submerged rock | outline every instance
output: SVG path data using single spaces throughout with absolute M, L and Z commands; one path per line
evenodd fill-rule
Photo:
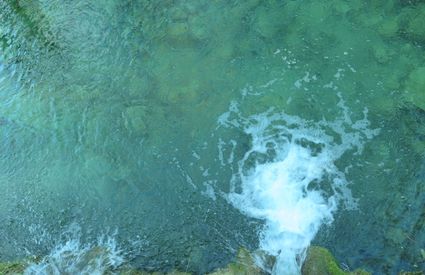
M 396 17 L 390 17 L 390 18 L 383 20 L 379 26 L 378 29 L 379 34 L 380 34 L 384 37 L 388 38 L 392 38 L 397 36 L 400 28 L 399 23 Z
M 415 44 L 420 43 L 418 44 L 423 44 L 425 41 L 425 30 L 423 27 L 425 23 L 425 3 L 412 3 L 412 5 L 409 5 L 401 9 L 399 15 L 397 16 L 399 24 L 399 30 L 401 35 L 409 40 Z
M 208 23 L 207 19 L 200 16 L 194 16 L 190 18 L 189 23 L 189 27 L 192 38 L 193 37 L 197 40 L 201 41 L 206 39 L 212 36 L 211 31 L 208 27 Z
M 270 10 L 265 8 L 261 8 L 261 9 L 256 10 L 256 15 L 255 28 L 258 33 L 262 36 L 269 39 L 274 37 L 282 28 L 282 24 L 280 20 L 271 20 L 271 18 L 279 18 L 280 14 L 278 9 Z
M 416 6 L 414 10 L 412 10 L 411 18 L 410 16 L 407 28 L 407 32 L 410 37 L 419 42 L 425 42 L 425 27 L 424 29 L 425 21 L 425 4 L 421 4 L 421 5 Z
M 138 135 L 144 135 L 147 129 L 146 120 L 147 114 L 147 110 L 145 106 L 132 106 L 127 108 L 126 109 L 125 114 L 127 119 L 129 119 L 125 121 L 127 122 L 125 125 L 133 131 Z
M 185 39 L 185 37 L 188 33 L 189 28 L 186 22 L 177 22 L 169 24 L 167 33 L 174 39 Z
M 382 43 L 376 43 L 373 47 L 373 53 L 376 61 L 381 64 L 385 64 L 389 62 L 393 57 L 395 54 L 395 52 L 390 48 L 384 45 L 386 44 Z
M 423 110 L 425 110 L 425 67 L 419 67 L 415 69 L 409 74 L 406 84 L 407 95 L 407 99 L 415 105 Z

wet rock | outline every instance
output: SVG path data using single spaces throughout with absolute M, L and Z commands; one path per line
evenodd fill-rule
M 307 257 L 302 267 L 302 274 L 305 275 L 321 274 L 325 275 L 338 274 L 344 274 L 344 270 L 340 269 L 335 259 L 329 251 L 321 247 L 311 246 L 308 251 Z
M 241 248 L 238 253 L 237 258 L 235 263 L 231 263 L 225 268 L 220 269 L 214 272 L 209 274 L 210 275 L 259 275 L 264 274 L 259 267 L 256 266 L 253 258 L 249 251 L 243 248 Z
M 3 263 L 0 263 L 0 274 L 5 275 L 12 275 L 23 274 L 24 271 L 27 265 L 26 263 L 22 262 L 7 262 Z
M 167 273 L 157 272 L 149 272 L 136 270 L 130 269 L 121 269 L 118 273 L 114 273 L 114 274 L 125 275 L 191 275 L 191 273 L 176 271 L 172 271 Z
M 326 248 L 315 246 L 311 246 L 308 250 L 306 259 L 303 265 L 301 275 L 369 275 L 372 274 L 364 270 L 346 271 L 342 270 L 331 253 Z M 110 275 L 108 274 L 131 275 L 190 275 L 193 273 L 179 271 L 175 270 L 167 272 L 151 272 L 139 270 L 124 265 L 118 268 L 111 266 L 106 262 L 103 263 L 98 260 L 106 261 L 105 254 L 109 253 L 105 248 L 95 247 L 80 259 L 79 266 L 80 270 L 87 270 L 87 267 L 94 265 L 96 270 L 103 270 L 101 274 Z M 260 275 L 267 274 L 256 265 L 254 257 L 248 250 L 242 247 L 239 251 L 235 262 L 230 263 L 227 267 L 217 270 L 207 275 Z M 19 275 L 23 274 L 28 264 L 24 261 L 20 262 L 12 262 L 0 263 L 0 274 L 9 275 Z M 425 275 L 422 271 L 407 272 L 403 271 L 397 275 Z M 37 258 L 32 260 L 38 262 Z
M 311 246 L 308 250 L 307 256 L 305 261 L 302 267 L 302 275 L 315 275 L 319 274 L 324 275 L 367 275 L 372 273 L 361 270 L 356 270 L 352 272 L 347 272 L 342 270 L 339 266 L 332 254 L 326 249 L 321 247 L 315 246 Z

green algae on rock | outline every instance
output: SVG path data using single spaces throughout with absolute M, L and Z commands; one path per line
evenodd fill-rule
M 315 275 L 319 274 L 324 275 L 370 275 L 371 273 L 361 270 L 356 270 L 352 272 L 343 271 L 339 266 L 332 254 L 325 248 L 316 246 L 311 246 L 308 250 L 306 259 L 303 265 L 302 270 L 302 275 Z
M 207 275 L 260 275 L 265 274 L 262 270 L 255 265 L 253 257 L 247 249 L 241 248 L 236 258 L 235 262 L 230 263 L 225 267 L 212 272 Z M 118 274 L 123 275 L 190 275 L 193 273 L 184 272 L 180 271 L 160 272 L 149 272 L 136 270 L 129 268 L 123 268 L 118 270 Z
M 259 268 L 255 265 L 254 259 L 250 252 L 244 248 L 241 248 L 239 251 L 235 262 L 231 263 L 226 267 L 218 270 L 209 274 L 210 275 L 260 275 L 265 273 Z
M 371 273 L 363 270 L 357 269 L 353 271 L 343 271 L 332 254 L 325 248 L 318 246 L 312 246 L 307 250 L 307 255 L 300 274 L 305 275 L 371 275 Z M 234 262 L 229 263 L 226 267 L 216 270 L 206 275 L 263 275 L 269 273 L 260 269 L 255 262 L 254 255 L 244 248 L 241 248 Z M 100 273 L 107 275 L 117 274 L 122 275 L 190 275 L 193 273 L 175 270 L 167 272 L 149 271 L 145 271 L 132 268 L 128 266 L 123 266 L 116 269 L 109 268 Z M 0 275 L 23 275 L 29 263 L 23 262 L 12 262 L 0 263 Z M 86 264 L 90 265 L 98 261 L 97 257 L 104 252 L 102 248 L 96 247 L 82 259 Z M 407 272 L 403 271 L 398 275 L 425 275 L 422 271 Z
M 27 265 L 26 263 L 22 262 L 9 262 L 1 263 L 0 261 L 0 274 L 3 275 L 14 275 L 23 274 L 24 271 Z

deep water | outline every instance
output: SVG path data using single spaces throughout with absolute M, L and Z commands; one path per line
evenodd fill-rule
M 33 256 L 47 257 L 41 264 L 28 269 L 27 274 L 43 274 L 53 262 L 61 271 L 94 273 L 92 267 L 84 269 L 74 261 L 92 247 L 105 247 L 109 249 L 95 268 L 99 271 L 125 265 L 148 271 L 167 271 L 175 269 L 202 274 L 226 265 L 242 247 L 276 256 L 277 264 L 267 269 L 275 274 L 297 274 L 308 244 L 313 243 L 329 248 L 346 270 L 361 268 L 377 274 L 395 274 L 402 270 L 425 270 L 425 30 L 425 3 L 421 1 L 351 1 L 335 0 L 279 1 L 275 0 L 217 1 L 204 0 L 172 1 L 0 0 L 0 262 Z

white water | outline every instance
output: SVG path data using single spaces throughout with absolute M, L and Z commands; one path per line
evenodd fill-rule
M 73 224 L 68 231 L 64 233 L 64 241 L 60 243 L 39 263 L 30 265 L 24 272 L 25 275 L 41 275 L 50 274 L 54 275 L 69 274 L 96 275 L 101 275 L 108 271 L 110 272 L 124 263 L 123 253 L 119 248 L 114 237 L 101 236 L 96 243 L 82 244 L 80 237 L 80 226 Z
M 332 222 L 334 213 L 341 201 L 346 207 L 355 208 L 356 203 L 347 187 L 348 183 L 343 173 L 335 166 L 335 162 L 345 153 L 357 154 L 361 152 L 364 142 L 377 134 L 379 130 L 370 130 L 366 111 L 363 119 L 353 123 L 350 118 L 349 111 L 341 100 L 339 104 L 341 111 L 341 118 L 332 122 L 321 121 L 315 123 L 282 113 L 277 113 L 272 110 L 265 113 L 244 118 L 239 112 L 237 103 L 232 103 L 230 110 L 219 118 L 219 124 L 224 127 L 241 128 L 251 139 L 250 148 L 238 164 L 238 171 L 233 175 L 231 192 L 227 195 L 228 199 L 235 207 L 248 216 L 264 220 L 265 225 L 260 234 L 260 249 L 271 255 L 276 257 L 276 263 L 271 269 L 272 274 L 300 274 L 301 268 L 307 249 L 321 226 Z M 265 267 L 265 263 L 258 262 L 259 266 Z

